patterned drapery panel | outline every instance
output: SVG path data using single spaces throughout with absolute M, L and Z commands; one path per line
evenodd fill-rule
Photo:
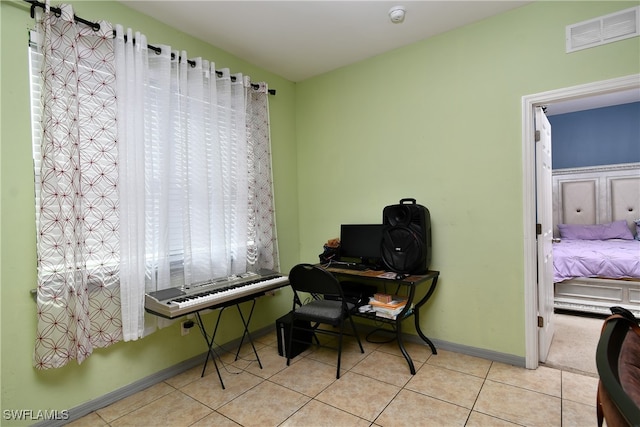
M 40 151 L 39 192 L 39 208 L 37 212 L 38 287 L 37 291 L 38 323 L 33 364 L 40 369 L 61 367 L 74 358 L 80 363 L 97 347 L 105 347 L 122 339 L 118 270 L 119 259 L 117 141 L 115 130 L 116 104 L 111 25 L 102 22 L 99 33 L 86 26 L 76 26 L 71 6 L 63 5 L 60 17 L 46 12 L 38 23 L 43 58 L 42 77 L 42 135 Z
M 250 172 L 250 205 L 251 203 L 249 222 L 254 227 L 250 227 L 250 234 L 255 237 L 255 245 L 250 247 L 248 260 L 258 268 L 265 268 L 279 271 L 279 257 L 276 237 L 275 210 L 273 195 L 273 181 L 271 160 L 270 127 L 268 99 L 268 89 L 265 83 L 258 83 L 258 89 L 249 91 L 249 99 L 247 103 L 247 127 L 252 154 Z

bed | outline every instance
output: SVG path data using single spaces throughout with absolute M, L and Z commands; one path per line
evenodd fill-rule
M 640 163 L 553 170 L 554 268 L 554 305 L 555 309 L 610 315 L 610 307 L 616 305 L 624 307 L 640 317 L 640 242 L 638 234 L 640 227 Z

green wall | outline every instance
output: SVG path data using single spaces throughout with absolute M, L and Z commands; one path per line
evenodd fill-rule
M 70 409 L 205 352 L 204 341 L 196 331 L 182 338 L 180 326 L 176 324 L 135 342 L 119 343 L 105 349 L 98 349 L 80 365 L 73 362 L 58 370 L 38 371 L 31 366 L 36 327 L 36 305 L 29 292 L 36 287 L 36 261 L 29 95 L 28 60 L 28 30 L 34 26 L 25 2 L 2 0 L 0 4 L 1 34 L 0 70 L 1 82 L 1 176 L 1 277 L 1 410 L 57 410 Z M 165 44 L 187 50 L 190 58 L 200 56 L 215 61 L 217 67 L 247 74 L 255 81 L 265 81 L 278 93 L 270 98 L 270 110 L 277 222 L 282 270 L 286 271 L 298 261 L 298 237 L 295 129 L 295 84 L 238 59 L 227 53 L 186 35 L 125 7 L 116 2 L 80 1 L 74 4 L 76 15 L 89 20 L 105 19 L 145 33 L 151 44 Z M 273 298 L 264 298 L 259 301 L 251 326 L 254 330 L 273 325 L 276 318 L 287 312 L 290 307 L 290 290 L 282 290 Z M 241 331 L 236 313 L 231 310 L 225 314 L 225 328 L 220 330 L 220 344 L 240 337 Z M 0 425 L 17 424 L 1 418 Z M 214 315 L 207 315 L 209 323 L 214 320 Z
M 383 208 L 409 196 L 431 209 L 434 245 L 432 268 L 442 271 L 439 286 L 422 319 L 422 329 L 435 339 L 521 357 L 525 355 L 524 326 L 521 96 L 640 72 L 640 40 L 636 38 L 570 54 L 564 52 L 564 26 L 635 5 L 639 2 L 539 2 L 296 84 L 248 64 L 226 53 L 113 2 L 76 2 L 77 14 L 87 19 L 104 19 L 143 31 L 152 44 L 168 44 L 215 61 L 217 66 L 250 74 L 254 80 L 266 80 L 278 93 L 270 99 L 278 234 L 283 272 L 299 261 L 315 262 L 325 240 L 338 236 L 341 222 L 380 222 Z M 1 409 L 65 409 L 75 407 L 201 353 L 203 343 L 196 333 L 181 338 L 177 324 L 143 339 L 98 350 L 81 365 L 72 363 L 62 369 L 40 372 L 31 367 L 36 307 L 28 292 L 37 283 L 30 138 L 27 54 L 27 31 L 32 25 L 27 5 L 17 1 L 1 1 L 0 5 L 1 147 L 0 154 L 1 220 Z M 267 326 L 290 305 L 288 291 L 281 291 L 276 298 L 262 300 L 252 324 L 256 328 Z M 223 341 L 239 337 L 240 329 L 225 329 Z
M 640 72 L 640 38 L 635 38 L 569 54 L 565 54 L 565 26 L 637 5 L 638 2 L 557 2 L 542 1 L 299 83 L 296 92 L 298 165 L 299 169 L 301 260 L 314 260 L 325 240 L 338 236 L 340 223 L 381 222 L 383 208 L 409 196 L 430 210 L 432 222 L 433 252 L 432 268 L 441 272 L 438 288 L 421 317 L 422 330 L 431 338 L 520 357 L 525 357 L 522 108 L 523 96 Z

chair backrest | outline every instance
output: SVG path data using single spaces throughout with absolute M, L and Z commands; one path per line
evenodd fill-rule
M 337 278 L 331 273 L 320 266 L 309 264 L 298 264 L 292 268 L 288 276 L 289 282 L 293 290 L 297 292 L 305 292 L 313 294 L 319 294 L 337 297 L 343 300 L 343 293 L 342 288 Z
M 596 351 L 596 363 L 600 380 L 599 382 L 598 399 L 601 407 L 597 408 L 603 412 L 608 426 L 625 425 L 635 426 L 640 425 L 640 359 L 640 338 L 637 321 L 629 319 L 626 315 L 617 313 L 606 319 Z

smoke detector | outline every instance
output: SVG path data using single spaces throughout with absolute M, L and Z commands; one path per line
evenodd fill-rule
M 392 23 L 400 23 L 404 21 L 405 15 L 405 8 L 402 6 L 395 6 L 390 9 L 388 13 L 390 19 Z

